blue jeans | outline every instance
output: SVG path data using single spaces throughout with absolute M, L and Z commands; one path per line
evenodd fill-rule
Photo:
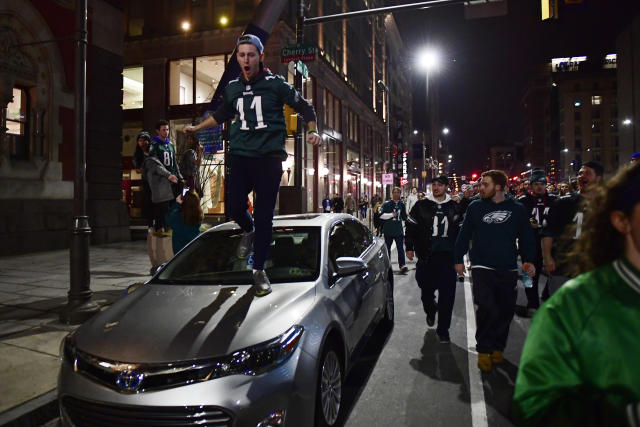
M 272 221 L 282 173 L 282 162 L 280 158 L 254 158 L 232 155 L 230 183 L 230 194 L 229 211 L 230 215 L 245 232 L 249 232 L 255 229 L 253 248 L 254 252 L 254 259 L 253 268 L 259 270 L 264 269 L 264 265 L 272 238 Z M 248 210 L 248 194 L 253 190 L 255 191 L 254 216 L 252 217 Z
M 398 262 L 400 267 L 405 266 L 405 255 L 403 243 L 403 235 L 395 236 L 390 236 L 386 234 L 384 236 L 386 245 L 388 249 L 389 255 L 390 257 L 391 253 L 391 247 L 393 242 L 395 241 L 398 254 Z

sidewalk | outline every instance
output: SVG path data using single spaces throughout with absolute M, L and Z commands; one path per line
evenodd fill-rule
M 0 258 L 0 379 L 0 425 L 39 425 L 53 418 L 57 412 L 56 389 L 59 366 L 58 351 L 62 338 L 77 327 L 65 325 L 59 322 L 58 313 L 66 305 L 69 288 L 69 250 L 56 251 Z M 145 241 L 134 241 L 90 247 L 90 261 L 92 300 L 103 306 L 109 305 L 119 298 L 125 288 L 134 283 L 148 280 L 150 264 L 147 254 Z

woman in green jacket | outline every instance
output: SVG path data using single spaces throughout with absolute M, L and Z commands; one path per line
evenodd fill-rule
M 604 188 L 591 205 L 592 211 L 584 225 L 582 234 L 575 247 L 575 265 L 582 274 L 567 283 L 543 305 L 534 317 L 523 351 L 516 383 L 513 403 L 516 422 L 520 425 L 570 426 L 637 425 L 640 411 L 640 164 L 620 171 Z

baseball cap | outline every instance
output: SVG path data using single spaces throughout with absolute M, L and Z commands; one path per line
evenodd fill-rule
M 252 34 L 244 34 L 239 38 L 237 42 L 237 46 L 241 45 L 242 44 L 253 44 L 258 50 L 260 54 L 262 54 L 264 49 L 262 42 L 258 37 Z
M 432 180 L 432 182 L 438 181 L 445 185 L 449 185 L 449 179 L 447 175 L 443 174 L 438 174 L 440 175 L 436 175 Z
M 151 137 L 149 133 L 146 131 L 141 131 L 137 136 L 136 140 L 138 140 L 142 138 L 146 139 L 147 141 L 151 141 Z

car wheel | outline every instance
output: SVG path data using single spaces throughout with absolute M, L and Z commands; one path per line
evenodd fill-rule
M 384 319 L 383 318 L 384 323 L 388 326 L 392 326 L 394 322 L 394 291 L 393 280 L 390 278 L 388 278 L 387 283 L 387 288 L 385 300 Z
M 316 405 L 316 426 L 323 427 L 332 426 L 336 425 L 340 417 L 342 406 L 342 391 L 344 378 L 344 368 L 343 363 L 335 344 L 329 343 L 323 351 L 321 358 L 321 364 L 319 369 L 318 378 Z

